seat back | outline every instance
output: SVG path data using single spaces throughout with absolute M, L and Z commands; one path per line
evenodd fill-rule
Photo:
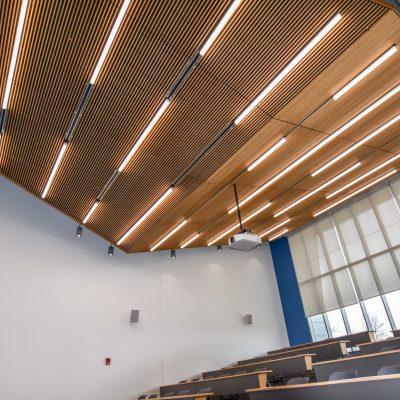
M 141 395 L 136 399 L 139 400 L 143 400 L 147 398 L 147 395 Z
M 389 346 L 383 347 L 378 351 L 380 352 L 384 352 L 398 350 L 400 349 L 400 345 L 395 345 L 397 346 Z
M 400 374 L 400 365 L 390 365 L 388 366 L 384 366 L 378 369 L 377 374 L 378 375 L 385 375 L 396 374 Z
M 146 398 L 149 399 L 158 398 L 158 394 L 151 394 Z
M 286 385 L 290 385 L 305 384 L 309 383 L 309 377 L 297 377 L 289 379 Z
M 347 370 L 343 371 L 337 371 L 332 373 L 329 377 L 329 381 L 341 380 L 357 378 L 358 374 L 358 371 L 356 370 Z
M 211 387 L 209 387 L 205 388 L 199 389 L 197 393 L 199 394 L 203 393 L 207 393 L 211 392 Z
M 191 382 L 199 381 L 201 379 L 198 377 L 196 378 L 191 379 Z

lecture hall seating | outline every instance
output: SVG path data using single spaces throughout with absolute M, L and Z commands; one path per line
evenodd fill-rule
M 370 354 L 351 357 L 335 360 L 313 363 L 313 368 L 315 375 L 315 379 L 318 381 L 326 381 L 333 372 L 348 370 L 358 370 L 358 377 L 363 377 L 376 375 L 378 369 L 384 366 L 400 364 L 400 350 L 394 350 L 396 351 L 381 352 Z
M 249 400 L 393 400 L 399 398 L 400 380 L 400 373 L 393 375 L 387 375 L 366 377 L 336 381 L 330 381 L 292 385 L 250 389 L 246 390 L 249 395 Z

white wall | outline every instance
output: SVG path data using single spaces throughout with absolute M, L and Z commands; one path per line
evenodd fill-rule
M 75 223 L 0 177 L 0 399 L 9 400 L 92 400 L 117 400 L 134 399 L 140 393 L 164 383 L 171 383 L 205 370 L 219 367 L 241 358 L 252 356 L 269 349 L 287 345 L 287 338 L 270 253 L 267 246 L 246 254 L 225 249 L 220 254 L 213 248 L 178 251 L 177 258 L 171 261 L 168 252 L 127 255 L 117 251 L 114 257 L 106 256 L 107 242 L 85 230 L 82 239 L 75 238 Z M 134 325 L 129 323 L 129 309 L 140 309 L 140 324 Z M 244 313 L 253 313 L 254 325 L 246 326 L 241 322 Z M 103 359 L 108 356 L 112 357 L 112 366 L 105 366 Z

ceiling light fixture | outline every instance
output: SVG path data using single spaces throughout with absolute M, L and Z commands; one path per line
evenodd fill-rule
M 334 192 L 327 195 L 325 199 L 329 199 L 335 196 L 350 187 L 354 185 L 363 179 L 371 175 L 390 164 L 400 158 L 400 154 L 397 155 L 389 159 L 383 163 L 374 168 L 345 185 L 341 186 L 339 189 Z
M 180 247 L 182 249 L 186 247 L 200 236 L 200 234 L 197 234 L 182 244 Z
M 342 18 L 342 16 L 338 13 L 309 41 L 306 45 L 279 73 L 261 92 L 241 113 L 234 121 L 235 125 L 237 125 L 260 103 L 282 80 L 296 67 L 317 44 L 333 29 Z
M 111 244 L 108 248 L 108 256 L 110 256 L 110 257 L 114 255 L 114 246 L 112 245 Z
M 245 204 L 285 175 L 322 148 L 347 129 L 388 100 L 400 91 L 400 84 L 399 84 L 366 108 L 323 140 L 316 145 L 287 167 L 264 184 L 255 191 L 238 203 L 240 207 Z M 233 213 L 237 207 L 236 205 L 229 210 L 229 214 Z
M 131 228 L 121 237 L 117 243 L 117 245 L 118 245 L 122 244 L 125 239 L 136 229 L 141 225 L 144 221 L 172 192 L 174 188 L 170 187 L 151 207 L 147 210 Z
M 113 26 L 109 36 L 103 49 L 94 71 L 92 76 L 90 80 L 90 84 L 94 85 L 103 64 L 106 58 L 116 35 L 124 17 L 128 7 L 130 3 L 130 0 L 125 0 L 121 8 Z
M 289 230 L 286 228 L 279 233 L 274 236 L 273 236 L 270 238 L 268 238 L 268 241 L 272 241 L 287 233 L 288 233 Z
M 276 143 L 271 147 L 262 155 L 250 165 L 247 169 L 249 171 L 251 171 L 258 165 L 268 157 L 286 142 L 286 138 L 284 137 L 283 137 Z
M 16 65 L 17 58 L 19 50 L 26 13 L 28 4 L 28 0 L 22 0 L 20 12 L 14 42 L 11 59 L 7 80 L 3 99 L 2 108 L 5 111 L 8 107 L 8 102 L 12 84 Z
M 200 50 L 199 52 L 201 56 L 204 56 L 211 46 L 220 33 L 240 4 L 241 0 L 234 0 L 231 4 L 226 12 L 220 21 L 217 25 L 215 29 L 212 33 L 208 38 L 203 46 Z
M 389 58 L 397 51 L 397 47 L 394 45 L 391 47 L 379 57 L 374 61 L 370 64 L 360 73 L 348 83 L 333 96 L 333 99 L 336 100 L 342 96 L 363 79 L 377 68 Z
M 313 213 L 313 216 L 316 217 L 322 214 L 336 206 L 344 202 L 354 196 L 375 185 L 393 175 L 398 172 L 397 171 L 396 169 L 391 171 L 383 176 L 364 186 L 360 189 L 349 195 L 334 203 L 315 213 Z
M 65 153 L 66 149 L 68 145 L 68 142 L 64 141 L 64 142 L 58 155 L 55 163 L 52 170 L 41 196 L 41 198 L 45 198 L 47 195 L 58 168 L 60 164 Z
M 291 219 L 289 218 L 280 223 L 268 230 L 259 235 L 260 239 L 261 238 L 273 232 L 283 226 L 290 222 Z
M 376 136 L 395 123 L 400 120 L 400 114 L 388 121 L 377 129 L 372 132 L 337 156 L 313 172 L 310 176 L 315 176 L 329 167 L 355 150 L 362 145 Z
M 222 246 L 221 245 L 217 245 L 217 250 L 218 252 L 222 252 Z
M 99 205 L 99 201 L 96 201 L 91 208 L 87 214 L 84 218 L 82 222 L 85 224 L 94 212 L 98 206 Z
M 170 255 L 171 259 L 175 259 L 176 257 L 176 250 L 171 250 Z
M 240 223 L 238 223 L 233 226 L 215 238 L 210 242 L 206 245 L 210 246 L 212 245 L 225 236 L 231 232 L 239 227 L 240 227 Z M 242 224 L 243 224 L 251 219 L 263 211 L 267 208 L 271 206 L 271 205 L 270 201 L 263 206 L 254 212 L 244 219 L 242 220 Z
M 275 218 L 281 215 L 299 204 L 303 202 L 315 194 L 319 192 L 328 186 L 340 179 L 344 176 L 348 174 L 361 165 L 360 161 L 349 168 L 334 177 L 318 187 L 297 200 L 286 207 L 275 214 L 274 215 Z
M 187 222 L 187 220 L 185 220 L 183 221 L 171 231 L 162 239 L 153 246 L 150 250 L 150 251 L 154 251 L 155 250 L 163 243 L 169 238 L 173 235 L 184 226 Z
M 118 168 L 118 172 L 122 172 L 133 156 L 144 141 L 151 131 L 166 109 L 170 103 L 170 99 L 166 99 L 156 113 L 141 135 L 139 137 L 130 151 L 126 157 Z

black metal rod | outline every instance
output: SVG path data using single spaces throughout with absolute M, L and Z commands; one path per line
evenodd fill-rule
M 240 226 L 240 230 L 243 231 L 243 229 L 241 217 L 239 204 L 237 192 L 236 184 L 234 184 L 234 189 L 235 197 L 237 208 L 237 212 Z

